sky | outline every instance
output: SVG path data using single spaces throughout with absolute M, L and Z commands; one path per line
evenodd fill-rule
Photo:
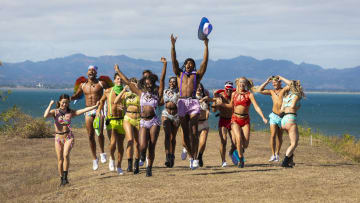
M 4 62 L 19 62 L 27 60 L 39 61 L 81 53 L 90 56 L 115 55 L 126 55 L 130 57 L 153 60 L 159 60 L 163 56 L 170 59 L 170 36 L 173 32 L 178 38 L 176 45 L 177 55 L 179 60 L 190 57 L 198 59 L 202 58 L 204 47 L 203 42 L 197 39 L 197 32 L 200 20 L 205 15 L 213 26 L 213 30 L 209 37 L 209 45 L 210 59 L 214 60 L 234 58 L 241 55 L 253 57 L 257 59 L 283 59 L 292 61 L 297 64 L 302 62 L 319 65 L 325 68 L 347 68 L 360 66 L 360 1 L 356 0 L 247 0 L 173 0 L 169 1 L 153 0 L 136 0 L 132 1 L 114 0 L 53 0 L 49 1 L 37 0 L 1 0 L 0 13 L 0 60 Z

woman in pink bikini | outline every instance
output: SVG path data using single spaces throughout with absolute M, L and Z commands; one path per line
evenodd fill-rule
M 97 108 L 99 101 L 96 105 L 79 110 L 73 110 L 69 108 L 70 97 L 66 94 L 62 94 L 59 99 L 59 100 L 56 104 L 56 109 L 49 110 L 55 101 L 51 100 L 49 105 L 45 111 L 44 118 L 52 117 L 54 118 L 55 134 L 55 148 L 57 156 L 58 162 L 58 171 L 61 178 L 60 181 L 60 186 L 63 186 L 69 183 L 67 178 L 70 161 L 70 152 L 73 146 L 74 142 L 74 136 L 71 129 L 71 118 L 79 115 Z

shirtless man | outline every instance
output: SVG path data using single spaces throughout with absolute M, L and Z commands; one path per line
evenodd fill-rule
M 282 96 L 279 94 L 282 89 L 281 85 L 281 81 L 278 76 L 270 76 L 259 88 L 259 92 L 265 95 L 270 95 L 272 99 L 273 103 L 272 112 L 269 116 L 270 120 L 269 122 L 270 124 L 270 130 L 271 134 L 270 141 L 270 146 L 272 151 L 272 155 L 269 160 L 269 162 L 279 162 L 279 154 L 283 140 L 282 139 L 283 130 L 281 128 L 281 124 L 280 111 L 282 103 Z M 275 89 L 265 89 L 266 85 L 268 85 L 271 81 L 274 88 Z
M 107 130 L 111 131 L 110 150 L 109 171 L 115 171 L 115 158 L 114 154 L 117 145 L 118 151 L 118 155 L 117 172 L 119 175 L 123 175 L 123 171 L 121 167 L 122 157 L 123 157 L 124 149 L 123 144 L 125 136 L 125 132 L 123 127 L 124 113 L 124 107 L 123 103 L 116 103 L 114 102 L 116 98 L 124 89 L 121 83 L 121 79 L 118 73 L 115 73 L 114 78 L 114 85 L 112 88 L 108 88 L 104 93 L 100 101 L 100 104 L 97 110 L 97 116 L 101 118 L 101 112 L 106 100 L 108 105 L 108 109 L 106 117 L 106 126 Z M 132 143 L 132 136 L 127 140 Z
M 179 88 L 179 92 L 180 96 L 178 100 L 178 114 L 180 119 L 180 123 L 183 131 L 184 140 L 190 159 L 190 168 L 195 169 L 199 167 L 199 161 L 193 159 L 197 157 L 199 141 L 198 134 L 198 120 L 200 111 L 200 107 L 199 100 L 197 100 L 195 95 L 197 87 L 198 86 L 206 71 L 208 60 L 208 39 L 205 39 L 204 42 L 205 47 L 204 56 L 203 60 L 198 71 L 196 71 L 195 61 L 190 58 L 186 59 L 181 69 L 176 58 L 175 44 L 177 39 L 178 38 L 171 35 L 171 54 L 173 67 L 173 71 L 176 75 Z
M 85 104 L 87 107 L 95 105 L 101 98 L 103 94 L 103 90 L 108 87 L 106 83 L 102 81 L 100 81 L 96 78 L 97 74 L 98 66 L 89 65 L 87 74 L 88 78 L 87 82 L 81 84 L 79 88 L 76 93 L 71 96 L 71 100 L 79 99 L 82 94 L 86 95 L 85 96 Z M 88 135 L 89 139 L 89 142 L 93 160 L 93 170 L 98 170 L 98 159 L 96 153 L 95 131 L 93 127 L 93 122 L 96 115 L 96 109 L 85 113 L 85 122 Z M 104 138 L 103 133 L 101 127 L 100 134 L 98 137 L 98 141 L 100 146 L 100 152 L 101 162 L 104 163 L 106 162 L 106 153 L 104 153 Z M 103 116 L 101 116 L 101 123 L 103 123 Z
M 214 101 L 212 107 L 212 111 L 214 112 L 219 111 L 219 115 L 220 115 L 218 126 L 219 136 L 221 141 L 220 148 L 220 153 L 222 161 L 222 167 L 226 167 L 227 166 L 225 154 L 226 154 L 227 135 L 229 132 L 229 135 L 231 139 L 231 148 L 229 152 L 229 156 L 232 157 L 233 152 L 235 149 L 235 140 L 233 140 L 233 136 L 231 134 L 231 124 L 232 108 L 228 108 L 224 106 L 216 106 Z M 233 84 L 231 81 L 227 81 L 223 90 L 218 90 L 214 92 L 214 98 L 219 98 L 221 99 L 223 103 L 225 103 L 229 104 L 231 99 L 232 92 L 234 91 Z M 237 165 L 237 162 L 234 162 L 235 165 Z M 233 161 L 237 161 L 235 158 Z

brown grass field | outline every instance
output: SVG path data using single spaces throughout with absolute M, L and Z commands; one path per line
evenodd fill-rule
M 240 169 L 232 165 L 231 160 L 227 157 L 228 167 L 220 168 L 221 161 L 219 153 L 219 145 L 220 141 L 216 132 L 210 132 L 208 139 L 207 148 L 204 155 L 204 167 L 193 171 L 189 170 L 188 166 L 189 162 L 180 160 L 181 144 L 181 134 L 178 132 L 175 167 L 170 169 L 164 167 L 164 135 L 162 131 L 159 137 L 152 177 L 145 177 L 145 168 L 142 168 L 140 174 L 136 175 L 129 173 L 119 176 L 114 172 L 109 172 L 108 163 L 100 165 L 99 170 L 93 172 L 89 146 L 84 129 L 76 129 L 75 134 L 76 143 L 71 153 L 71 164 L 69 174 L 70 184 L 60 188 L 54 146 L 54 140 L 50 138 L 42 139 L 24 139 L 18 138 L 10 139 L 0 138 L 0 202 L 195 202 L 327 202 L 360 202 L 360 165 L 335 153 L 319 141 L 314 140 L 312 147 L 307 137 L 301 137 L 300 142 L 295 154 L 296 166 L 292 169 L 285 169 L 276 164 L 270 164 L 268 160 L 270 156 L 269 141 L 269 133 L 261 132 L 252 133 L 250 144 L 245 154 L 246 158 L 245 168 Z M 283 154 L 288 144 L 288 137 L 284 136 Z M 127 167 L 126 154 L 123 161 L 123 170 Z M 108 154 L 108 140 L 106 140 L 106 150 Z

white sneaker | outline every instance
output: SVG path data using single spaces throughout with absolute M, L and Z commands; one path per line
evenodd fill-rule
M 117 168 L 117 171 L 118 175 L 123 175 L 123 171 L 122 168 Z
M 193 162 L 193 166 L 194 168 L 198 168 L 199 166 L 199 160 L 194 160 Z
M 280 160 L 280 159 L 279 155 L 275 154 L 275 158 L 274 162 L 279 162 Z
M 115 171 L 115 160 L 109 159 L 109 170 L 111 171 Z
M 190 169 L 193 169 L 193 161 L 194 161 L 191 157 L 189 160 L 190 162 L 190 166 L 189 164 Z
M 98 159 L 94 160 L 93 161 L 93 169 L 94 171 L 98 169 Z
M 187 152 L 186 148 L 184 148 L 182 149 L 181 158 L 182 160 L 186 160 L 187 156 Z
M 277 161 L 276 160 L 276 156 L 274 155 L 272 155 L 269 160 L 269 162 Z
M 100 153 L 101 163 L 106 163 L 107 159 L 106 158 L 106 153 Z
M 221 167 L 223 167 L 223 168 L 227 166 L 227 163 L 225 162 L 223 162 Z

